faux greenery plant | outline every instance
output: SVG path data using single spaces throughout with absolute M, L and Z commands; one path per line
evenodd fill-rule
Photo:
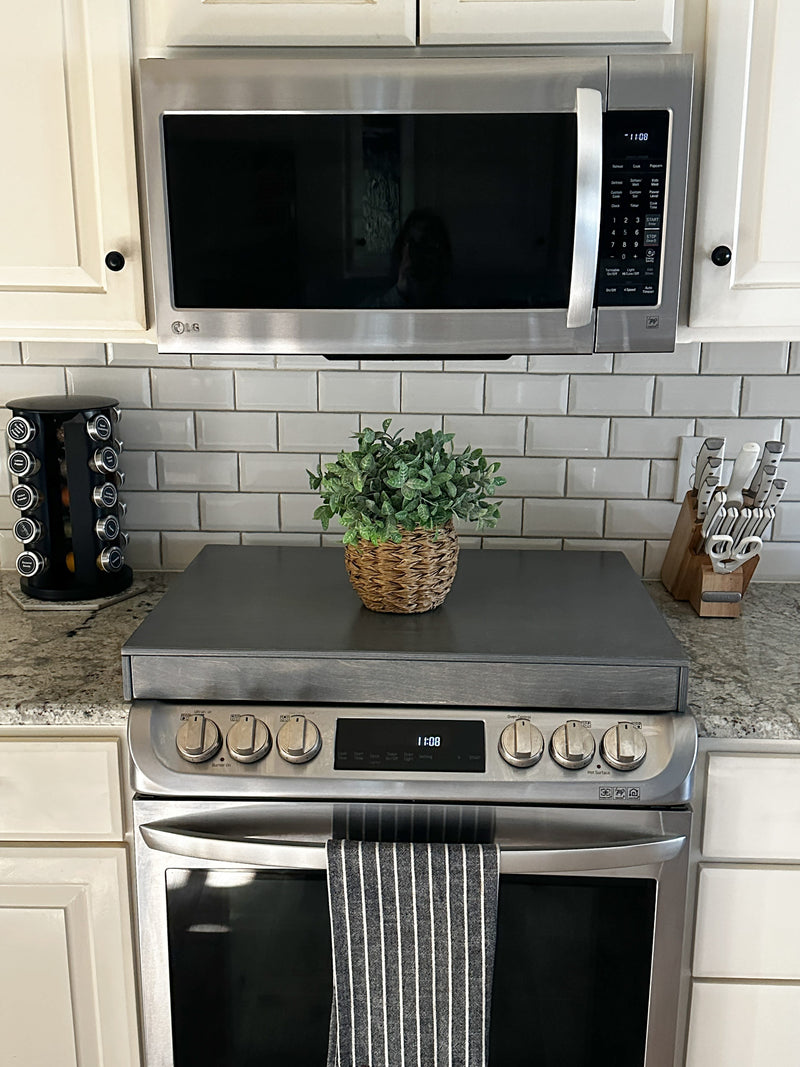
M 475 523 L 479 529 L 494 527 L 499 519 L 499 504 L 487 499 L 507 480 L 496 473 L 501 465 L 497 462 L 489 463 L 480 448 L 473 449 L 468 445 L 460 454 L 454 451 L 453 434 L 428 429 L 407 440 L 388 432 L 392 419 L 385 419 L 381 430 L 365 429 L 354 435 L 359 445 L 353 452 L 340 451 L 335 461 L 308 473 L 311 488 L 318 491 L 323 502 L 313 513 L 327 531 L 332 516 L 338 516 L 346 529 L 343 539 L 345 544 L 356 544 L 361 538 L 376 544 L 386 541 L 398 543 L 402 540 L 402 529 L 411 530 L 418 526 L 434 531 L 455 517 Z

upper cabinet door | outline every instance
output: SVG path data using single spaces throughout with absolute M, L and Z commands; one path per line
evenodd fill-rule
M 674 18 L 674 0 L 420 0 L 420 44 L 470 43 L 479 44 L 527 43 L 542 44 L 571 43 L 649 43 L 664 44 L 672 41 Z
M 800 213 L 797 209 L 797 174 L 800 167 L 800 118 L 797 71 L 800 48 L 800 4 L 795 0 L 708 0 L 707 64 L 690 327 L 785 327 L 794 330 L 800 325 Z
M 133 0 L 142 24 L 144 48 L 155 51 L 172 46 L 221 45 L 320 45 L 340 44 L 407 45 L 416 43 L 416 0 L 277 0 L 212 0 Z
M 131 94 L 129 18 L 126 0 L 30 0 L 26 3 L 5 5 L 0 43 L 0 140 L 3 162 L 0 168 L 0 338 L 15 339 L 106 336 L 115 330 L 142 331 L 145 323 Z M 114 271 L 105 264 L 111 250 L 124 256 L 124 268 Z

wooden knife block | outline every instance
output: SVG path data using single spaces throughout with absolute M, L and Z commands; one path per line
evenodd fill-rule
M 760 558 L 756 555 L 730 574 L 715 573 L 709 556 L 703 550 L 702 522 L 697 519 L 697 492 L 691 489 L 684 499 L 663 564 L 661 574 L 662 583 L 675 599 L 689 601 L 700 617 L 739 617 L 741 613 L 741 602 Z

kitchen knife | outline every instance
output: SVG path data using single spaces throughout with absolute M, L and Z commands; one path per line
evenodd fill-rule
M 764 446 L 764 450 L 757 468 L 751 481 L 748 490 L 756 496 L 758 492 L 762 476 L 765 468 L 770 465 L 777 466 L 783 454 L 785 447 L 785 443 L 778 441 L 767 441 Z
M 772 506 L 762 508 L 762 518 L 759 524 L 756 528 L 753 536 L 762 537 L 769 526 L 774 519 L 775 515 L 775 507 Z
M 729 505 L 741 505 L 743 501 L 742 491 L 751 477 L 759 459 L 760 447 L 756 442 L 748 442 L 743 445 L 734 464 L 733 471 L 726 492 Z
M 767 464 L 762 470 L 759 482 L 757 488 L 752 496 L 752 501 L 755 505 L 762 506 L 765 504 L 777 472 L 777 464 Z M 749 490 L 747 496 L 750 500 L 751 498 Z
M 704 440 L 695 462 L 694 488 L 698 489 L 702 486 L 705 476 L 712 471 L 706 471 L 708 460 L 712 458 L 719 459 L 721 463 L 724 454 L 725 438 L 711 437 Z
M 750 509 L 751 511 L 751 517 L 744 531 L 744 537 L 755 536 L 755 532 L 759 525 L 763 516 L 763 509 L 757 506 Z
M 721 536 L 730 535 L 730 534 L 739 514 L 739 507 L 729 506 L 726 509 L 726 513 L 724 518 L 714 536 Z
M 710 474 L 705 476 L 703 483 L 698 490 L 697 505 L 697 520 L 703 520 L 706 516 L 708 509 L 709 503 L 715 490 L 719 484 L 719 477 L 715 474 Z
M 717 533 L 719 527 L 726 516 L 725 499 L 725 493 L 719 490 L 712 499 L 711 506 L 708 512 L 702 528 L 702 533 L 704 539 Z
M 778 504 L 785 492 L 787 484 L 786 479 L 775 478 L 771 484 L 768 495 L 765 501 L 765 506 L 774 506 Z
M 730 535 L 732 539 L 731 556 L 737 552 L 739 543 L 746 537 L 746 530 L 752 518 L 752 510 L 747 507 L 742 507 L 734 524 L 730 531 Z

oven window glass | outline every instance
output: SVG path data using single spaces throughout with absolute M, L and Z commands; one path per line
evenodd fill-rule
M 562 308 L 568 304 L 575 208 L 576 124 L 575 114 L 259 115 L 164 115 L 163 123 L 173 294 L 175 308 L 291 309 Z
M 274 1063 L 286 1067 L 325 1067 L 332 995 L 330 933 L 325 872 L 169 870 L 166 876 L 175 1067 L 259 1067 Z M 488 1067 L 587 1067 L 613 1063 L 615 1067 L 643 1067 L 657 883 L 644 879 L 520 876 L 502 876 Z

